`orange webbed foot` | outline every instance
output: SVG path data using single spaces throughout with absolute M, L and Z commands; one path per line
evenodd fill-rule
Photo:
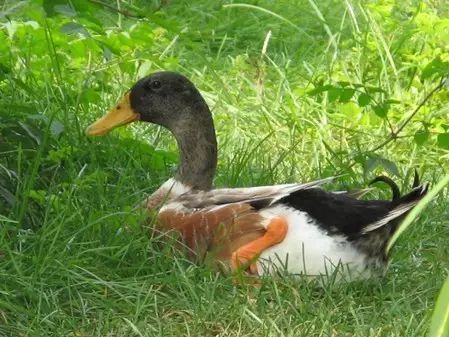
M 252 275 L 258 275 L 256 261 L 260 254 L 266 249 L 283 241 L 288 231 L 288 224 L 285 218 L 277 217 L 271 220 L 266 229 L 265 235 L 239 248 L 232 254 L 231 263 L 231 268 L 233 271 L 246 270 Z

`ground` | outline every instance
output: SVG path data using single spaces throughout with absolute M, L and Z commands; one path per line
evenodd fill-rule
M 414 169 L 434 187 L 449 168 L 448 90 L 439 80 L 447 74 L 448 4 L 444 1 L 418 1 L 408 4 L 391 1 L 251 1 L 241 5 L 225 1 L 183 1 L 171 2 L 123 1 L 111 3 L 80 1 L 6 1 L 0 8 L 0 279 L 0 336 L 410 336 L 425 336 L 436 297 L 449 269 L 447 189 L 443 190 L 400 237 L 392 251 L 392 263 L 384 276 L 357 282 L 334 282 L 333 278 L 310 279 L 282 276 L 264 279 L 260 288 L 234 284 L 232 278 L 193 264 L 149 226 L 142 226 L 143 216 L 132 207 L 173 174 L 178 160 L 174 140 L 165 130 L 139 124 L 117 130 L 104 138 L 88 139 L 83 129 L 110 108 L 139 77 L 160 69 L 183 72 L 200 88 L 214 115 L 219 146 L 218 186 L 248 186 L 309 180 L 344 173 L 329 189 L 364 188 L 376 174 L 388 174 L 406 191 L 410 188 Z M 388 188 L 378 186 L 367 197 L 390 198 Z

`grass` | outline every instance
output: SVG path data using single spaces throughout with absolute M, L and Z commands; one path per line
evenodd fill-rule
M 448 109 L 447 88 L 435 94 L 395 139 L 374 153 L 369 152 L 395 131 L 436 84 L 438 79 L 420 80 L 422 69 L 442 50 L 447 30 L 440 30 L 448 4 L 423 1 L 416 5 L 349 1 L 295 1 L 235 3 L 199 1 L 171 3 L 154 13 L 157 3 L 121 2 L 122 9 L 147 16 L 143 19 L 128 17 L 89 1 L 56 8 L 61 14 L 45 12 L 38 2 L 0 4 L 0 235 L 0 335 L 11 336 L 425 336 L 436 297 L 449 269 L 447 188 L 442 191 L 392 248 L 393 261 L 385 276 L 363 282 L 337 283 L 324 279 L 309 280 L 284 277 L 263 280 L 261 288 L 235 287 L 229 277 L 217 274 L 203 266 L 193 265 L 160 235 L 142 224 L 142 215 L 135 212 L 132 206 L 173 174 L 177 159 L 173 139 L 166 131 L 142 125 L 119 129 L 103 139 L 86 139 L 82 130 L 94 119 L 104 113 L 137 78 L 157 69 L 179 70 L 188 75 L 202 91 L 214 114 L 220 147 L 217 186 L 245 186 L 306 180 L 347 172 L 332 188 L 363 188 L 374 175 L 386 171 L 407 190 L 415 167 L 434 187 L 447 171 L 449 156 L 443 142 Z M 346 82 L 384 90 L 371 95 L 380 102 L 390 98 L 401 101 L 391 105 L 387 118 L 380 118 L 372 106 L 360 107 L 355 95 L 350 101 L 332 98 L 337 88 L 311 97 L 309 89 Z M 371 196 L 389 198 L 387 190 L 376 189 Z M 425 137 L 424 142 L 416 142 L 417 134 Z

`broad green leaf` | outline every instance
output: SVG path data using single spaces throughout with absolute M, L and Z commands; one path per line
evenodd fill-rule
M 368 159 L 365 164 L 365 174 L 368 174 L 375 170 L 376 168 L 380 166 L 381 167 L 391 175 L 400 176 L 400 173 L 395 163 L 385 158 L 383 158 L 379 156 L 373 156 Z
M 340 89 L 340 94 L 339 101 L 345 103 L 350 101 L 353 96 L 355 92 L 355 89 L 349 88 L 343 88 L 345 89 Z
M 58 13 L 55 9 L 56 6 L 67 6 L 67 1 L 63 0 L 43 0 L 42 4 L 45 12 L 48 17 L 51 17 L 57 15 Z
M 109 42 L 108 40 L 104 41 L 100 38 L 96 37 L 95 40 L 103 49 L 104 52 L 105 48 L 107 48 L 112 54 L 119 55 L 120 53 L 120 48 L 118 45 L 116 46 Z M 114 40 L 113 36 L 112 38 L 111 36 L 109 40 Z M 113 42 L 115 41 L 111 41 Z
M 447 277 L 440 291 L 436 302 L 431 321 L 428 337 L 449 337 L 449 277 Z
M 82 14 L 83 17 L 89 17 L 89 14 L 93 13 L 97 13 L 98 16 L 98 7 L 94 1 L 78 0 L 71 0 L 70 3 L 75 9 L 78 13 Z
M 61 32 L 68 34 L 80 34 L 86 37 L 90 37 L 90 34 L 85 27 L 77 23 L 73 22 L 71 22 L 64 24 L 60 29 Z
M 365 93 L 360 93 L 358 97 L 358 103 L 360 107 L 364 107 L 368 105 L 371 101 L 371 97 Z
M 437 142 L 438 146 L 445 149 L 449 149 L 449 133 L 440 133 L 437 137 Z
M 414 136 L 414 140 L 417 145 L 423 145 L 428 139 L 430 135 L 429 131 L 426 129 L 422 130 L 420 130 L 416 132 Z
M 449 62 L 443 62 L 440 57 L 441 56 L 437 56 L 436 58 L 432 60 L 429 64 L 428 63 L 422 72 L 422 78 L 423 80 L 433 76 L 434 75 L 436 75 L 440 77 L 447 76 L 449 73 Z
M 65 16 L 69 17 L 73 17 L 77 16 L 77 14 L 76 12 L 71 6 L 67 5 L 63 5 L 59 4 L 54 6 L 54 11 Z
M 313 96 L 329 90 L 335 88 L 334 86 L 330 85 L 325 85 L 323 86 L 319 86 L 309 91 L 308 94 L 309 95 Z
M 87 88 L 83 90 L 81 94 L 81 101 L 84 103 L 90 103 L 97 102 L 99 101 L 101 97 L 99 93 L 95 90 L 92 88 Z
M 335 101 L 339 98 L 341 93 L 341 89 L 337 88 L 332 88 L 328 90 L 328 100 L 329 102 L 333 102 Z
M 400 176 L 400 173 L 395 163 L 387 159 L 383 158 L 379 158 L 379 163 L 389 174 L 394 175 L 398 177 Z
M 377 115 L 382 118 L 386 118 L 389 109 L 389 105 L 385 103 L 381 103 L 373 107 L 373 109 L 376 114 Z
M 140 11 L 139 15 L 142 15 L 146 17 L 152 22 L 153 22 L 159 26 L 175 34 L 179 34 L 182 30 L 182 26 L 179 25 L 179 20 L 175 20 L 174 18 L 169 18 L 158 15 L 158 13 L 153 14 L 149 13 L 147 14 L 142 11 Z
M 418 216 L 423 210 L 432 200 L 449 182 L 449 174 L 447 174 L 434 188 L 430 190 L 427 194 L 410 212 L 406 217 L 389 241 L 386 250 L 387 254 L 391 248 L 399 237 L 410 225 Z

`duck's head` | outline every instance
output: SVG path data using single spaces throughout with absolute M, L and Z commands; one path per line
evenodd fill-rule
M 217 155 L 215 131 L 211 114 L 206 102 L 191 81 L 181 74 L 172 72 L 157 72 L 139 80 L 107 114 L 90 125 L 86 130 L 87 135 L 92 136 L 104 135 L 116 127 L 136 121 L 148 122 L 162 126 L 170 130 L 174 135 L 180 148 L 181 162 L 176 178 L 193 188 L 206 189 L 210 188 L 216 165 Z
M 92 124 L 87 128 L 86 133 L 91 136 L 96 136 L 105 134 L 118 126 L 127 124 L 136 121 L 142 121 L 157 124 L 167 128 L 176 134 L 182 131 L 182 127 L 187 125 L 194 124 L 198 125 L 203 119 L 210 120 L 210 113 L 204 100 L 201 95 L 191 81 L 181 74 L 172 72 L 157 72 L 143 78 L 136 82 L 133 86 L 110 112 Z

